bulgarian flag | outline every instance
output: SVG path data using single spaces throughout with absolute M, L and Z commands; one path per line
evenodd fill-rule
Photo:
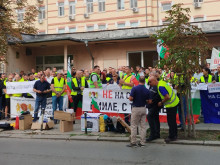
M 71 72 L 70 57 L 68 59 L 68 64 L 67 79 L 67 86 L 66 91 L 68 98 L 71 104 L 72 102 L 73 104 L 73 101 L 71 95 L 72 88 L 71 87 L 71 83 L 72 79 Z M 73 107 L 72 103 L 70 107 Z
M 99 107 L 97 103 L 94 99 L 93 97 L 92 100 L 92 112 L 95 113 L 100 113 L 100 111 Z
M 159 56 L 163 59 L 167 59 L 169 55 L 169 52 L 166 51 L 170 49 L 163 43 L 165 42 L 159 39 L 158 41 L 157 39 L 157 51 Z

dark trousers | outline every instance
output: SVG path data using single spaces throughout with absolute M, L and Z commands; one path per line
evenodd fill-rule
M 160 136 L 160 125 L 159 116 L 159 112 L 161 108 L 157 107 L 153 107 L 153 108 L 148 109 L 148 113 L 147 117 L 150 128 L 150 137 L 155 137 L 159 138 Z
M 37 120 L 39 107 L 41 106 L 41 110 L 43 107 L 45 110 L 46 107 L 47 99 L 48 98 L 44 97 L 37 96 L 36 101 L 35 99 L 35 104 L 34 117 L 34 121 L 36 121 Z
M 79 101 L 83 102 L 82 101 L 82 95 L 79 94 L 79 95 L 72 96 L 73 102 L 74 113 L 75 112 L 76 112 Z
M 176 120 L 177 106 L 170 108 L 166 108 L 167 114 L 167 120 L 169 128 L 169 138 L 177 138 L 177 125 Z

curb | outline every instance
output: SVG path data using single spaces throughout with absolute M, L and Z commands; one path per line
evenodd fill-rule
M 102 142 L 106 141 L 111 142 L 129 142 L 129 137 L 109 137 L 91 136 L 75 136 L 69 137 L 69 135 L 60 136 L 54 137 L 54 135 L 32 135 L 30 136 L 20 135 L 16 134 L 18 135 L 0 135 L 0 138 L 5 138 L 24 139 L 33 139 L 52 140 L 66 140 L 71 141 L 69 140 L 84 141 L 98 141 Z M 182 140 L 179 140 L 168 143 L 169 144 L 189 145 L 193 145 L 210 146 L 220 146 L 220 141 L 196 141 Z M 164 139 L 158 139 L 151 142 L 145 143 L 147 144 L 151 144 L 149 143 L 156 144 L 168 144 L 164 142 Z

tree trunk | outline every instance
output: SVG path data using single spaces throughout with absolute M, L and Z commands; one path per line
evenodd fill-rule
M 192 136 L 191 135 L 191 123 L 190 118 L 189 105 L 188 96 L 188 92 L 189 92 L 187 88 L 186 93 L 186 95 L 185 95 L 187 110 L 186 108 L 187 112 L 187 117 L 188 131 L 188 137 Z
M 186 125 L 185 120 L 186 122 L 185 118 L 184 107 L 183 100 L 182 87 L 180 90 L 180 100 L 181 108 L 181 112 L 178 113 L 181 113 L 182 117 L 183 124 L 182 122 L 184 130 L 184 134 L 185 138 L 187 137 L 186 130 Z
M 192 125 L 193 135 L 194 139 L 196 137 L 195 126 L 193 112 L 192 100 L 191 93 L 191 86 L 190 88 L 189 92 L 190 90 L 189 94 L 190 108 L 191 119 Z

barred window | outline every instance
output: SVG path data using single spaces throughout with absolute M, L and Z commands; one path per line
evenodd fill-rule
M 75 2 L 70 2 L 69 5 L 69 14 L 71 15 L 75 15 L 76 14 L 75 11 Z
M 118 0 L 118 10 L 120 10 L 125 9 L 124 4 L 124 0 Z
M 105 11 L 105 0 L 100 0 L 98 1 L 99 7 L 99 12 L 101 12 Z
M 86 6 L 87 8 L 87 13 L 92 13 L 93 11 L 93 0 L 87 0 Z
M 64 3 L 62 2 L 58 4 L 58 16 L 64 16 Z

